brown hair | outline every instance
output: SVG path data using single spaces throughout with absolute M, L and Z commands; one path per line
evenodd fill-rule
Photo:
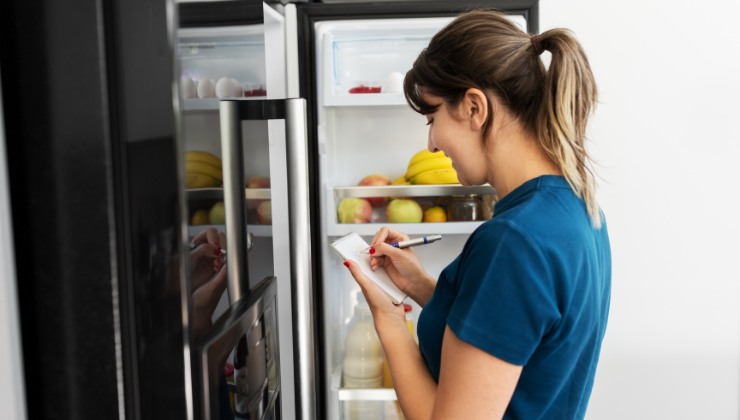
M 600 226 L 601 220 L 595 197 L 595 182 L 590 167 L 590 159 L 584 147 L 587 121 L 597 103 L 597 89 L 588 61 L 582 48 L 570 31 L 563 29 L 551 29 L 539 35 L 535 40 L 500 12 L 479 10 L 462 14 L 433 37 L 428 46 L 422 51 L 405 77 L 404 88 L 407 102 L 416 111 L 422 114 L 433 113 L 438 107 L 425 102 L 421 97 L 422 91 L 441 97 L 453 109 L 459 104 L 468 88 L 475 88 L 494 94 L 525 127 L 535 134 L 542 148 L 550 159 L 558 165 L 574 192 L 585 201 L 593 226 Z M 492 126 L 493 113 L 489 102 L 487 119 L 483 128 L 483 139 L 487 138 Z M 539 56 L 541 49 L 551 52 L 550 66 L 547 70 Z

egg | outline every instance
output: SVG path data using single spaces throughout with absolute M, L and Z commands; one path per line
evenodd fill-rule
M 212 98 L 216 96 L 215 87 L 213 82 L 208 79 L 204 79 L 199 81 L 197 87 L 197 94 L 199 98 Z
M 190 77 L 182 76 L 180 82 L 180 93 L 181 97 L 186 99 L 189 98 L 193 98 L 197 97 L 196 83 Z
M 242 86 L 240 82 L 236 79 L 235 78 L 231 78 L 231 80 L 234 86 L 234 92 L 233 96 L 238 97 L 244 96 L 243 95 L 244 91 Z
M 215 88 L 216 96 L 219 98 L 226 98 L 235 96 L 234 93 L 236 89 L 235 88 L 234 84 L 231 79 L 226 77 L 221 77 L 217 82 Z
M 384 82 L 381 87 L 381 93 L 399 93 L 403 92 L 403 88 L 404 74 L 399 72 L 391 72 L 386 78 Z

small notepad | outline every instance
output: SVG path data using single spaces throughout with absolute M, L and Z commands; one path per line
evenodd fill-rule
M 384 268 L 380 267 L 374 271 L 370 268 L 370 260 L 371 256 L 365 252 L 369 246 L 362 238 L 359 234 L 353 232 L 337 240 L 331 244 L 333 248 L 343 259 L 353 261 L 359 265 L 363 273 L 386 292 L 390 296 L 393 303 L 397 305 L 403 302 L 407 295 L 398 288 L 389 277 Z

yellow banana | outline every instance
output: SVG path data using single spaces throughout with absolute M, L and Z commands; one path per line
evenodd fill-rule
M 410 179 L 411 184 L 416 185 L 443 184 L 458 184 L 459 182 L 456 172 L 453 168 L 447 168 L 445 169 L 435 169 L 423 172 Z
M 405 185 L 409 184 L 405 176 L 401 176 L 392 181 L 391 185 Z
M 194 150 L 192 151 L 187 151 L 185 154 L 185 162 L 200 162 L 209 164 L 215 166 L 220 170 L 222 167 L 222 162 L 220 158 L 209 152 L 203 151 Z
M 432 153 L 426 148 L 414 154 L 411 158 L 409 162 L 408 166 L 411 166 L 417 163 L 427 159 L 440 156 L 445 156 L 441 151 Z
M 421 173 L 432 170 L 437 169 L 443 169 L 452 168 L 452 162 L 450 158 L 443 155 L 423 160 L 412 165 L 408 167 L 405 177 L 409 180 Z
M 207 175 L 219 181 L 222 181 L 222 173 L 221 169 L 213 165 L 207 163 L 192 161 L 185 161 L 185 170 L 186 174 L 200 174 Z
M 185 181 L 187 188 L 210 188 L 217 187 L 222 183 L 214 178 L 210 176 L 202 174 L 192 173 L 187 173 Z

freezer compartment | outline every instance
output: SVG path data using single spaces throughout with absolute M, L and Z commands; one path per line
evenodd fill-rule
M 321 22 L 316 24 L 316 30 L 319 55 L 319 74 L 324 75 L 320 81 L 323 86 L 323 104 L 327 106 L 406 104 L 402 92 L 403 75 L 409 70 L 420 51 L 426 46 L 433 35 L 451 19 L 449 18 L 427 18 L 425 19 L 385 19 Z

